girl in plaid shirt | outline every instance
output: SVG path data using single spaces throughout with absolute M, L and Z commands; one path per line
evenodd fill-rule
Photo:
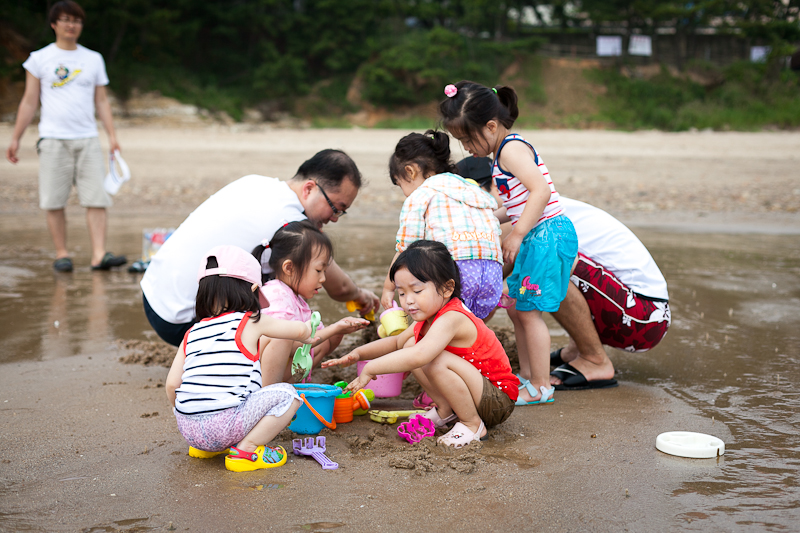
M 424 239 L 441 242 L 446 246 L 458 266 L 462 282 L 462 301 L 476 317 L 483 319 L 498 305 L 503 286 L 499 220 L 493 214 L 498 204 L 490 194 L 456 174 L 456 169 L 450 158 L 449 137 L 445 132 L 429 130 L 425 134 L 411 133 L 400 140 L 389 162 L 389 173 L 393 184 L 400 186 L 406 197 L 400 216 L 400 225 L 396 240 L 396 255 L 392 262 L 413 242 Z M 381 300 L 385 309 L 391 308 L 395 294 L 395 285 L 387 275 Z

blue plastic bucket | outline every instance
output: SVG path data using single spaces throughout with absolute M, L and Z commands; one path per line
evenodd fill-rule
M 308 402 L 319 415 L 335 427 L 333 414 L 335 399 L 342 391 L 341 387 L 330 385 L 309 383 L 309 384 L 294 384 L 298 392 L 303 394 Z M 309 408 L 304 402 L 298 410 L 293 421 L 287 428 L 298 434 L 317 434 L 326 426 Z

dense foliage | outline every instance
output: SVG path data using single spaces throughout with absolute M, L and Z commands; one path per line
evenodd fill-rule
M 800 75 L 784 69 L 775 80 L 770 74 L 768 65 L 745 62 L 738 62 L 721 69 L 710 65 L 694 64 L 688 68 L 700 77 L 715 82 L 705 85 L 684 76 L 675 76 L 664 68 L 659 75 L 647 80 L 627 77 L 614 70 L 595 71 L 593 75 L 607 87 L 607 95 L 601 100 L 602 114 L 601 119 L 629 129 L 653 128 L 671 131 L 687 130 L 691 128 L 723 130 L 751 130 L 765 127 L 800 128 Z
M 345 97 L 356 78 L 362 99 L 375 105 L 391 107 L 421 104 L 437 99 L 445 82 L 466 78 L 492 84 L 515 58 L 526 57 L 542 42 L 546 31 L 596 31 L 612 26 L 649 34 L 664 26 L 686 34 L 710 25 L 773 45 L 773 56 L 760 79 L 777 83 L 780 73 L 776 65 L 800 38 L 797 19 L 800 0 L 696 0 L 692 2 L 665 0 L 553 0 L 545 2 L 526 0 L 193 0 L 79 0 L 88 15 L 81 43 L 104 54 L 114 92 L 124 100 L 134 88 L 154 91 L 240 118 L 245 107 L 258 107 L 267 116 L 275 110 L 294 110 L 302 97 L 305 111 L 315 114 L 334 114 L 354 110 Z M 53 41 L 46 14 L 53 0 L 0 0 L 0 79 L 23 80 L 21 65 L 28 53 Z M 689 84 L 656 90 L 672 106 L 696 100 L 697 89 Z M 611 74 L 604 80 L 633 97 L 652 96 L 646 88 L 625 84 Z M 539 21 L 531 26 L 530 13 Z

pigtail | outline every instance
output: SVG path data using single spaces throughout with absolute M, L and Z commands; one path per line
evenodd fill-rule
M 262 243 L 256 246 L 251 253 L 257 259 L 261 265 L 262 281 L 262 285 L 275 278 L 274 272 L 272 268 L 269 264 L 271 253 L 271 249 L 267 240 L 265 239 Z
M 444 131 L 427 130 L 424 134 L 416 133 L 408 134 L 399 141 L 389 161 L 389 175 L 393 185 L 398 185 L 398 179 L 402 180 L 406 178 L 405 166 L 410 163 L 417 164 L 424 175 L 433 175 L 447 172 L 456 173 L 456 168 L 450 158 L 450 138 Z
M 450 137 L 444 131 L 428 130 L 425 133 L 426 136 L 430 136 L 430 141 L 433 157 L 437 163 L 433 169 L 438 175 L 444 172 L 448 172 L 456 174 L 457 170 L 451 159 L 450 142 Z
M 498 86 L 493 89 L 496 94 L 499 101 L 508 111 L 508 117 L 501 121 L 504 127 L 510 129 L 519 115 L 518 102 L 518 98 L 514 88 L 507 86 Z

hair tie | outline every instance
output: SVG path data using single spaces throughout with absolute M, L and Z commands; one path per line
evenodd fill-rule
M 447 97 L 451 98 L 455 96 L 457 94 L 458 90 L 456 86 L 452 84 L 448 84 L 444 89 L 444 93 L 445 93 Z
M 496 88 L 492 88 L 492 91 L 496 94 L 497 94 L 497 90 Z
M 262 274 L 269 274 L 275 271 L 270 267 L 269 262 L 271 255 L 271 250 L 269 247 L 265 247 L 264 251 L 262 252 L 260 260 L 261 266 L 261 270 Z

